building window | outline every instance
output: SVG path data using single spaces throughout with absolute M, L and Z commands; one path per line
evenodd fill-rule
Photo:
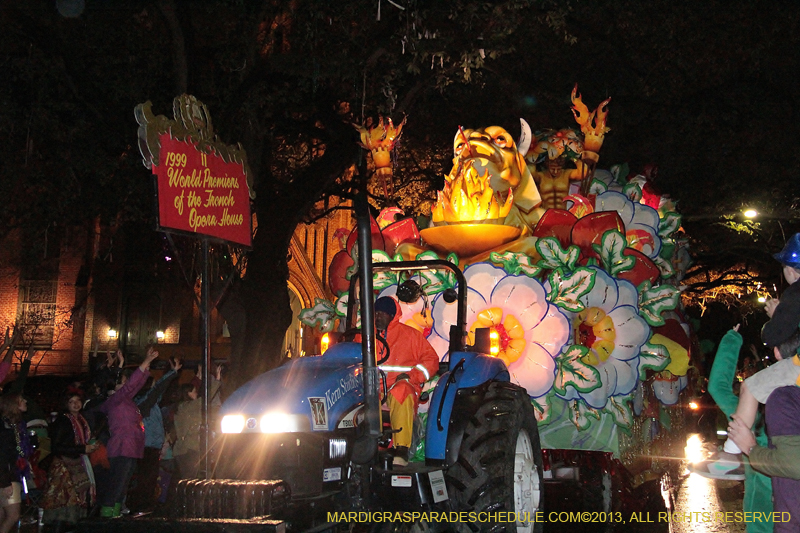
M 19 309 L 19 323 L 24 333 L 26 343 L 32 342 L 33 346 L 37 348 L 48 348 L 52 346 L 54 338 L 56 311 L 57 281 L 37 280 L 20 280 Z

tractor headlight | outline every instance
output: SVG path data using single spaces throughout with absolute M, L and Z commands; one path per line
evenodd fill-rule
M 329 446 L 328 455 L 330 459 L 335 460 L 342 459 L 346 457 L 347 451 L 347 440 L 340 438 L 334 438 L 329 440 Z
M 222 418 L 221 425 L 221 429 L 222 433 L 240 433 L 243 431 L 245 423 L 245 418 L 241 415 L 226 415 Z
M 262 433 L 286 433 L 307 431 L 311 430 L 309 421 L 305 416 L 293 414 L 277 413 L 268 413 L 261 418 L 260 427 Z

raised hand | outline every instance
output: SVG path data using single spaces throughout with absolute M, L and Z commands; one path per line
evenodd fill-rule
M 179 372 L 183 365 L 182 366 L 182 361 L 178 358 L 170 358 L 169 361 L 170 366 L 172 370 L 176 372 L 176 373 Z
M 765 312 L 767 313 L 768 317 L 772 318 L 774 312 L 776 307 L 779 305 L 779 299 L 775 298 L 774 299 L 770 299 L 766 301 L 765 306 Z
M 159 355 L 159 352 L 150 347 L 147 352 L 145 360 L 149 363 L 156 359 Z

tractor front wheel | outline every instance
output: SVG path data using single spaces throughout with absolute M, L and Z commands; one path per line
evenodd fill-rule
M 543 531 L 543 523 L 536 521 L 537 513 L 543 510 L 543 479 L 542 456 L 537 425 L 531 401 L 525 389 L 507 382 L 492 382 L 481 405 L 475 414 L 468 422 L 463 435 L 456 463 L 447 470 L 447 483 L 449 495 L 457 510 L 478 513 L 514 513 L 518 522 L 489 523 L 479 518 L 498 515 L 476 515 L 479 519 L 462 525 L 474 531 L 505 531 L 517 533 L 531 533 Z

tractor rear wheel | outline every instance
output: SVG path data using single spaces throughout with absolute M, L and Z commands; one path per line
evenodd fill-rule
M 482 405 L 468 422 L 464 431 L 456 463 L 447 470 L 447 482 L 448 492 L 458 511 L 496 513 L 516 513 L 517 522 L 490 523 L 480 519 L 462 525 L 473 531 L 504 531 L 518 533 L 542 532 L 543 524 L 536 521 L 536 513 L 543 510 L 543 479 L 542 456 L 537 425 L 531 401 L 525 389 L 507 382 L 492 382 L 488 389 Z

